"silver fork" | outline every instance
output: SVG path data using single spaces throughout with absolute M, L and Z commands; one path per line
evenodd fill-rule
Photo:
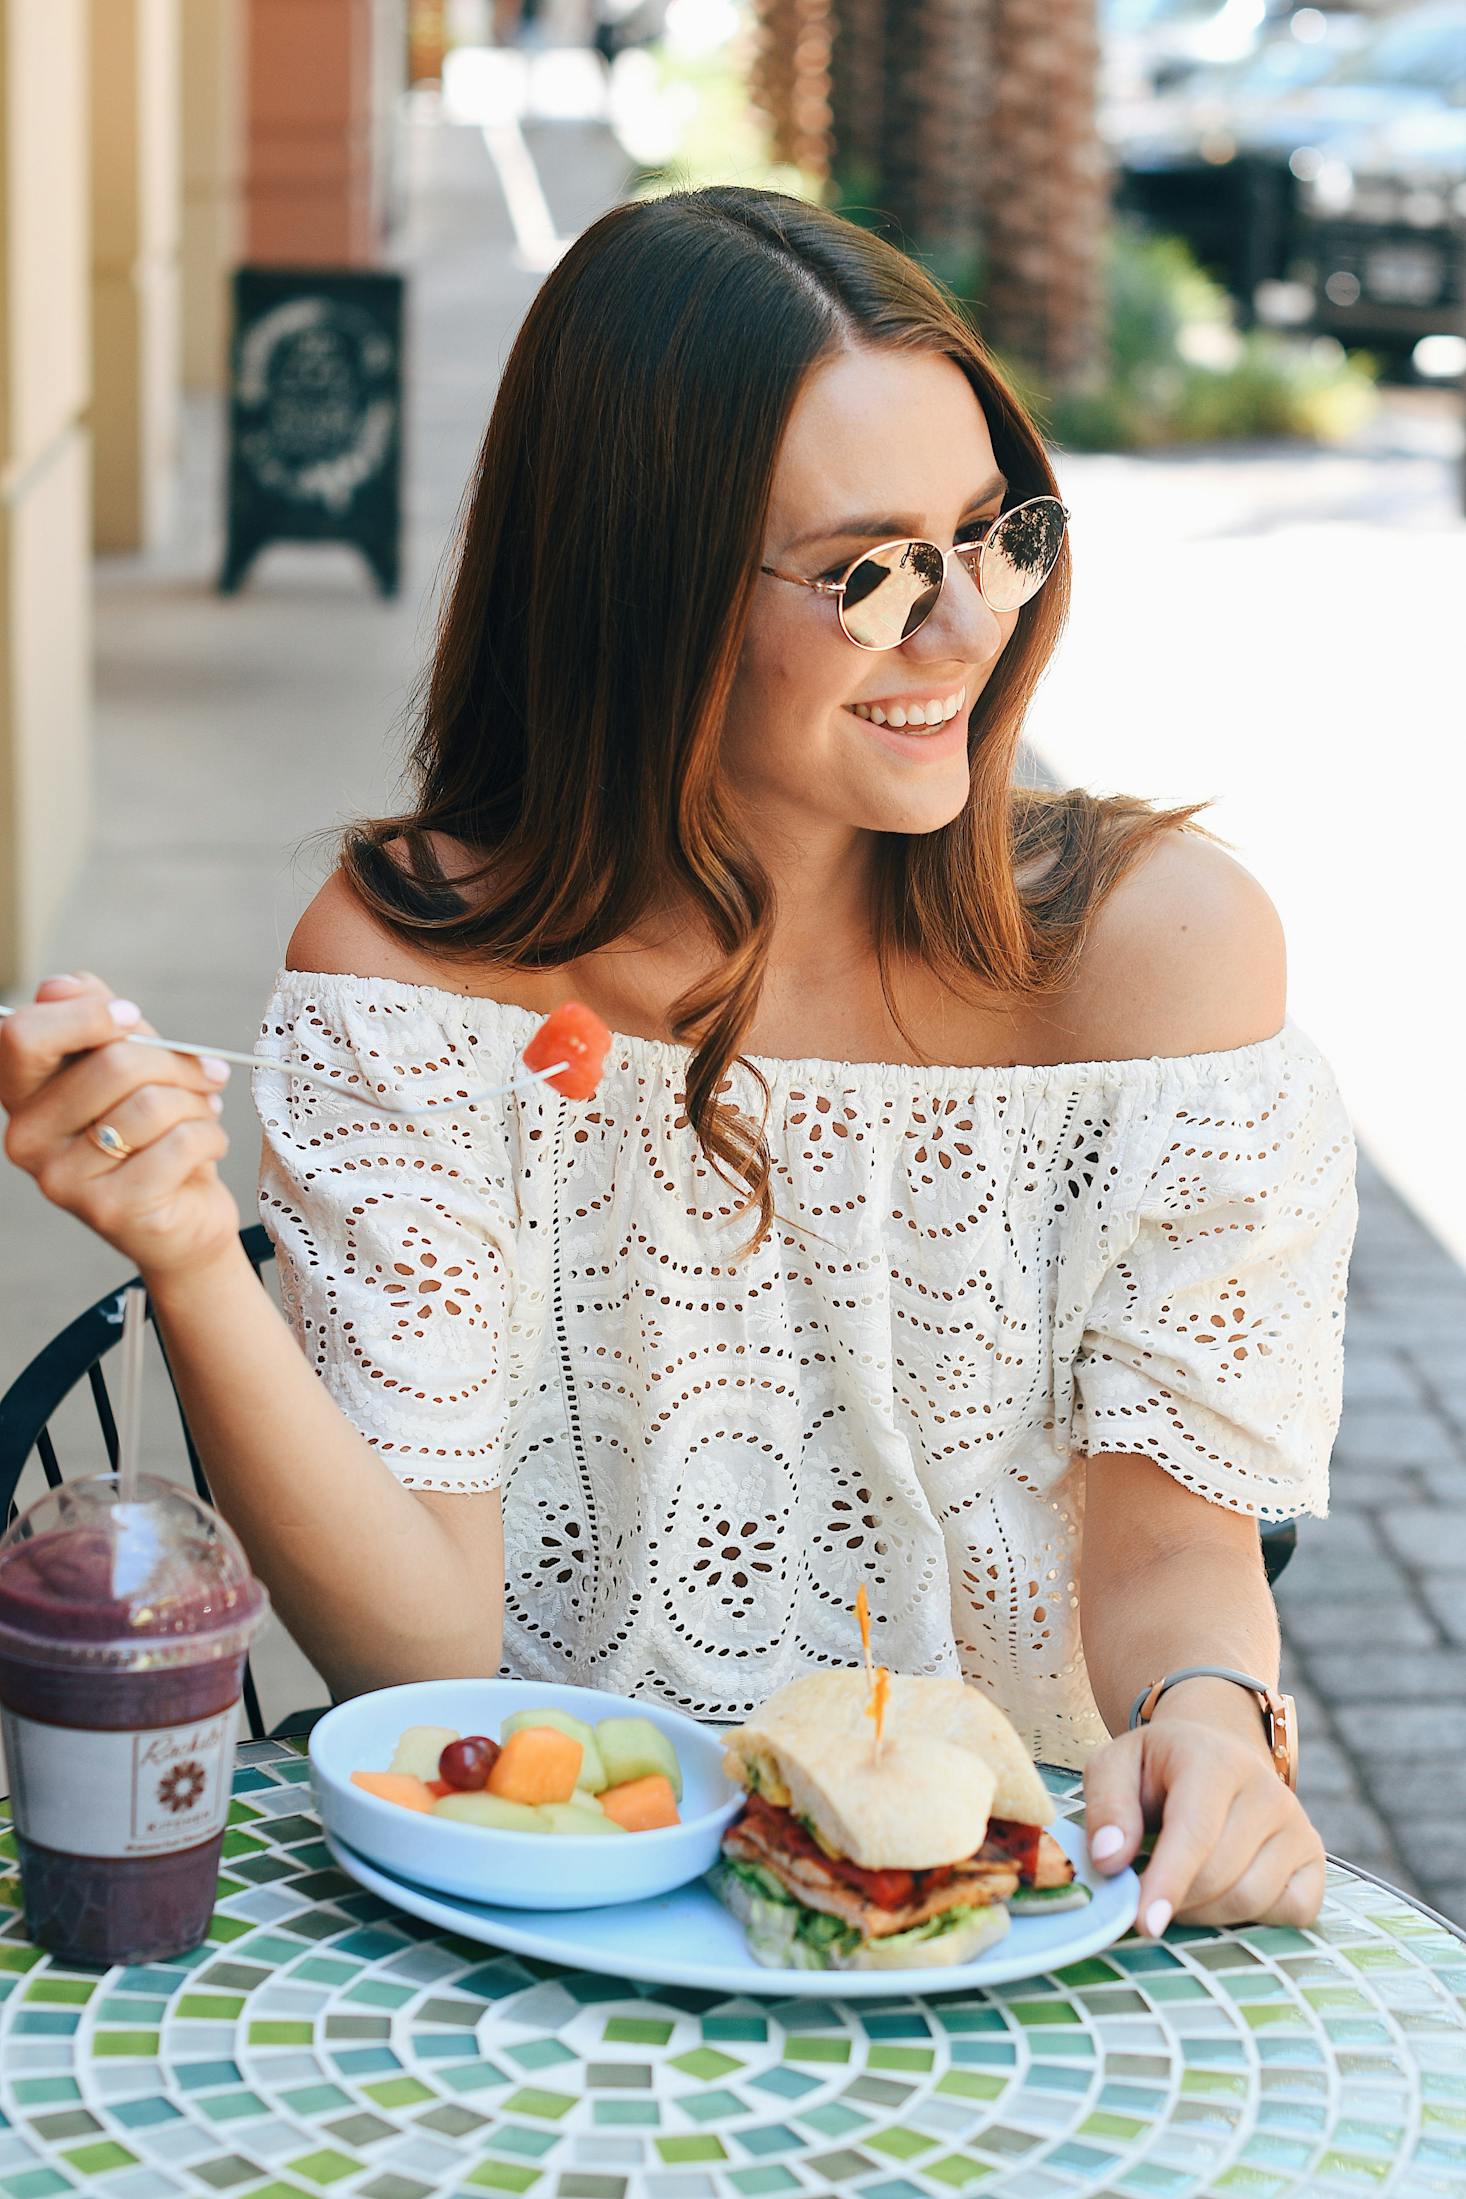
M 483 1087 L 469 1095 L 403 1108 L 314 1068 L 254 1053 L 237 1052 L 205 1044 L 194 1044 L 136 1032 L 118 1033 L 125 1042 L 185 1056 L 207 1056 L 254 1070 L 271 1070 L 315 1084 L 339 1097 L 366 1098 L 373 1107 L 406 1120 L 441 1115 L 516 1091 L 533 1089 L 571 1066 L 563 1061 L 494 1087 Z M 0 1004 L 0 1019 L 18 1011 Z

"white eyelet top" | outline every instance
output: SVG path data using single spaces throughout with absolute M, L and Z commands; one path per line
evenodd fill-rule
M 1346 1269 L 1357 1215 L 1352 1131 L 1327 1061 L 1294 1023 L 1256 1045 L 1188 1056 L 983 1068 L 762 1059 L 779 1225 L 755 1255 L 734 1266 L 751 1225 L 700 1150 L 684 1110 L 685 1050 L 658 1041 L 616 1038 L 596 1097 L 576 1104 L 543 1087 L 467 1108 L 459 1095 L 512 1077 L 539 1018 L 520 1008 L 383 979 L 284 972 L 263 1023 L 264 1050 L 339 1074 L 340 1097 L 266 1070 L 255 1081 L 266 1136 L 260 1210 L 278 1249 L 286 1308 L 305 1353 L 349 1418 L 408 1487 L 504 1493 L 507 1674 L 652 1696 L 704 1717 L 739 1719 L 802 1668 L 856 1661 L 855 1593 L 867 1583 L 877 1659 L 904 1673 L 963 1673 L 992 1692 L 1039 1756 L 1075 1766 L 1107 1737 L 1085 1674 L 1077 1586 L 1087 1455 L 1138 1451 L 1209 1500 L 1263 1519 L 1327 1510 L 1327 1461 L 1340 1414 Z M 442 1101 L 440 1118 L 396 1120 L 382 1100 Z M 753 1083 L 735 1066 L 732 1095 L 758 1119 Z

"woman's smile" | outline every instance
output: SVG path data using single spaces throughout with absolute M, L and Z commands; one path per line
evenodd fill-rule
M 968 734 L 968 689 L 964 686 L 940 694 L 906 695 L 850 704 L 845 707 L 874 741 L 905 760 L 939 762 L 965 750 Z

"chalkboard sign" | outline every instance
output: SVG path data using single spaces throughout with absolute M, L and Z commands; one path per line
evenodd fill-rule
M 273 540 L 342 541 L 357 545 L 386 595 L 396 593 L 399 580 L 401 513 L 403 279 L 399 273 L 245 267 L 235 271 L 228 488 L 228 547 L 219 585 L 225 593 L 237 589 L 256 554 Z

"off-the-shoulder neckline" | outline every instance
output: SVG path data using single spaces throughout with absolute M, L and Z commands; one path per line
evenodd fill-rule
M 776 1057 L 748 1054 L 742 1057 L 771 1083 L 802 1079 L 821 1081 L 837 1075 L 850 1079 L 864 1075 L 886 1082 L 903 1078 L 967 1082 L 1058 1080 L 1068 1078 L 1205 1070 L 1208 1065 L 1241 1065 L 1266 1056 L 1300 1033 L 1291 1015 L 1286 1015 L 1281 1028 L 1271 1036 L 1232 1048 L 1189 1053 L 1038 1063 L 996 1064 L 909 1063 L 810 1057 Z M 403 1001 L 447 1002 L 470 1022 L 497 1016 L 529 1033 L 544 1020 L 537 1012 L 485 996 L 456 993 L 446 988 L 383 977 L 281 969 L 276 973 L 275 994 L 288 990 L 365 992 Z M 686 1065 L 692 1049 L 667 1041 L 612 1031 L 613 1047 L 628 1061 Z

